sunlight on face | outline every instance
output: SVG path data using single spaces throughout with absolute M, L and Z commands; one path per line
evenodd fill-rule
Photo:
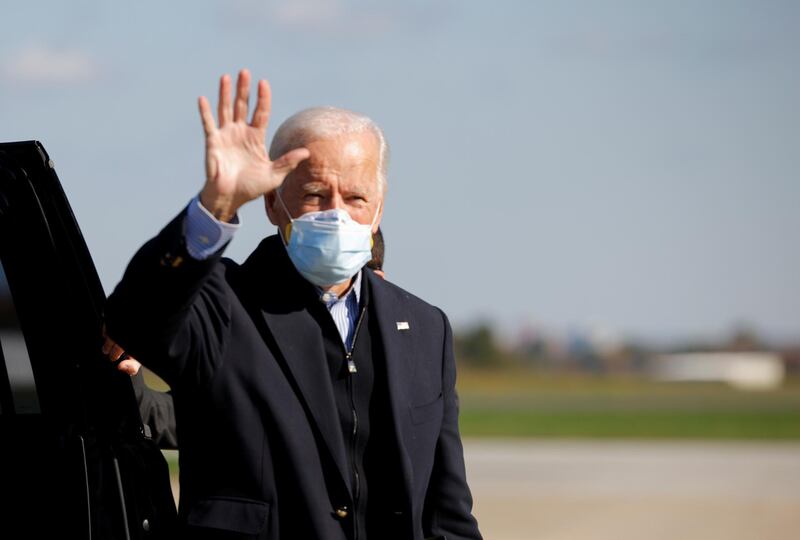
M 344 134 L 334 138 L 311 141 L 304 146 L 311 152 L 310 158 L 303 162 L 286 179 L 281 191 L 281 196 L 292 218 L 297 218 L 306 213 L 334 209 L 345 209 L 355 221 L 364 224 L 371 224 L 379 211 L 382 195 L 378 181 L 378 142 L 371 133 Z M 271 218 L 283 230 L 289 219 L 278 203 L 273 202 Z M 380 219 L 378 215 L 376 227 Z

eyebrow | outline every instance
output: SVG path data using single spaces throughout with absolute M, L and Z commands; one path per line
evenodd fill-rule
M 369 194 L 368 190 L 359 189 L 357 188 L 352 188 L 354 189 L 349 189 L 344 192 L 343 195 L 346 196 L 359 196 L 365 198 L 366 198 Z
M 329 190 L 325 185 L 319 182 L 308 182 L 310 183 L 303 184 L 302 187 L 303 192 L 307 194 L 323 194 L 328 192 Z
M 304 194 L 322 195 L 326 195 L 330 192 L 330 188 L 321 182 L 309 182 L 302 185 L 302 190 Z M 369 190 L 357 188 L 351 188 L 343 192 L 342 195 L 346 197 L 355 196 L 361 197 L 365 199 L 369 198 L 370 194 Z

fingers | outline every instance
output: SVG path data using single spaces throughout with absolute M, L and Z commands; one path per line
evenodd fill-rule
M 131 376 L 134 376 L 138 373 L 142 366 L 140 362 L 133 358 L 129 358 L 122 361 L 118 364 L 117 369 Z
M 214 119 L 209 102 L 204 96 L 201 96 L 198 101 L 198 106 L 205 135 L 208 136 L 212 134 L 216 128 Z
M 230 122 L 246 122 L 250 99 L 250 70 L 242 69 L 236 81 L 236 96 L 231 106 L 231 79 L 229 75 L 223 75 L 219 81 L 219 102 L 217 106 L 217 115 L 220 129 Z M 251 124 L 255 128 L 266 130 L 269 121 L 270 103 L 270 91 L 268 82 L 261 79 L 258 83 L 258 99 Z M 208 136 L 214 129 L 214 122 L 208 102 L 205 97 L 201 97 L 198 102 L 200 110 L 200 116 L 203 121 L 203 129 Z
M 267 80 L 260 80 L 258 84 L 258 92 L 257 101 L 251 124 L 254 127 L 264 130 L 266 130 L 271 110 L 271 90 Z
M 109 359 L 113 361 L 117 361 L 121 359 L 123 360 L 128 357 L 126 353 L 125 353 L 124 349 L 115 343 L 106 354 Z
M 237 82 L 236 98 L 234 104 L 234 115 L 233 120 L 236 122 L 247 122 L 247 117 L 249 98 L 250 74 L 248 70 L 244 69 L 240 71 Z
M 128 357 L 123 348 L 110 338 L 106 336 L 102 348 L 102 352 L 112 361 L 126 360 Z
M 272 166 L 273 174 L 281 181 L 304 160 L 310 156 L 310 151 L 305 148 L 298 148 L 288 152 L 273 162 Z
M 218 114 L 219 127 L 221 128 L 231 121 L 232 117 L 231 106 L 231 80 L 229 75 L 226 74 L 221 77 L 219 91 Z
M 244 69 L 238 74 L 235 98 L 232 105 L 231 98 L 231 77 L 225 73 L 220 80 L 218 110 L 217 109 L 218 124 L 220 129 L 230 122 L 246 122 L 249 106 L 249 90 L 251 79 L 250 70 Z M 266 130 L 269 118 L 271 105 L 270 85 L 264 80 L 260 80 L 258 84 L 258 94 L 256 106 L 251 123 L 252 127 Z M 205 134 L 209 135 L 215 128 L 208 101 L 202 96 L 198 103 Z
M 117 369 L 131 376 L 133 376 L 137 374 L 141 368 L 141 363 L 134 358 L 127 355 L 124 350 L 111 339 L 106 336 L 102 349 L 103 353 L 113 362 L 119 362 L 117 365 Z

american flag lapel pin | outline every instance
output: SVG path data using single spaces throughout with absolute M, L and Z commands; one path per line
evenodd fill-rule
M 410 328 L 409 323 L 406 321 L 397 321 L 396 324 L 397 330 L 400 331 L 409 330 Z

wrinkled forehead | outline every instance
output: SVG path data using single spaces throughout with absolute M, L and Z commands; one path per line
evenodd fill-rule
M 360 160 L 371 160 L 377 162 L 379 151 L 379 142 L 375 134 L 369 131 L 361 131 L 357 132 L 346 133 L 325 137 L 319 137 L 310 136 L 303 141 L 302 145 L 311 150 L 311 159 L 336 156 L 341 159 Z
M 310 151 L 310 157 L 301 163 L 295 171 L 287 177 L 287 183 L 302 184 L 309 182 L 330 181 L 353 183 L 366 183 L 378 189 L 379 175 L 379 143 L 376 137 L 370 132 L 361 132 L 339 135 L 334 137 L 313 139 L 304 142 L 304 146 Z

